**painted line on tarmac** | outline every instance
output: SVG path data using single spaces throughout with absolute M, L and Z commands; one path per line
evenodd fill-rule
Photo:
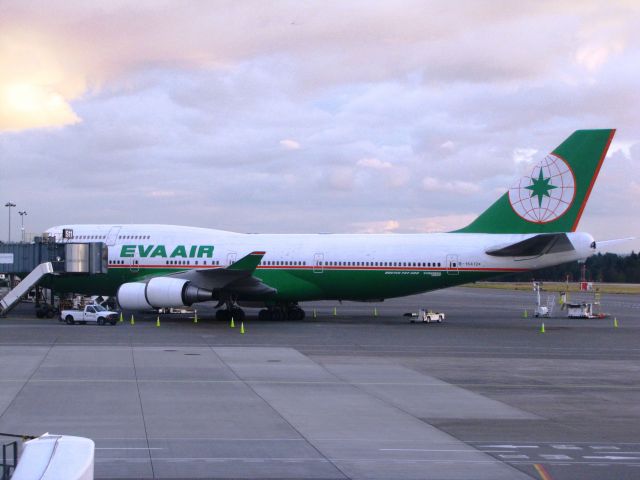
M 640 385 L 577 384 L 519 384 L 467 383 L 445 383 L 409 382 L 362 382 L 334 381 L 258 380 L 201 380 L 193 379 L 187 380 L 175 379 L 72 379 L 59 378 L 61 379 L 33 379 L 28 383 L 139 383 L 164 383 L 187 384 L 228 384 L 247 383 L 265 385 L 328 385 L 381 386 L 440 387 L 445 388 L 453 386 L 463 388 L 473 387 L 504 388 L 567 389 L 599 389 L 640 391 Z M 26 380 L 0 380 L 0 382 L 23 382 Z
M 95 450 L 165 450 L 165 448 L 157 447 L 95 447 Z
M 448 452 L 471 453 L 476 454 L 480 452 L 483 453 L 516 453 L 511 450 L 482 450 L 470 449 L 466 450 L 454 449 L 419 449 L 411 448 L 407 449 L 399 448 L 382 448 L 378 451 L 408 452 Z
M 399 459 L 349 458 L 292 458 L 270 457 L 256 457 L 252 458 L 242 457 L 154 457 L 152 462 L 237 462 L 252 463 L 269 461 L 274 462 L 300 462 L 331 463 L 335 461 L 344 462 L 348 462 L 369 463 L 373 464 L 378 463 L 388 464 L 389 462 L 397 464 L 426 463 L 469 464 L 504 464 L 533 465 L 541 463 L 537 460 L 525 461 L 520 460 L 506 461 L 496 459 L 480 460 L 420 459 Z M 549 465 L 564 465 L 568 466 L 575 465 L 612 466 L 640 466 L 638 462 L 629 463 L 617 462 L 600 462 L 596 463 L 592 461 L 564 461 L 560 462 L 544 462 Z M 96 462 L 103 463 L 116 461 L 127 462 L 148 462 L 149 458 L 112 457 L 107 458 L 96 458 Z

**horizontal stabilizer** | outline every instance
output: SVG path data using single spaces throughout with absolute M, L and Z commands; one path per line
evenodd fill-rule
M 615 246 L 619 244 L 627 242 L 635 239 L 635 237 L 628 237 L 624 238 L 605 240 L 600 240 L 595 242 L 595 245 L 598 250 L 601 251 L 607 248 Z
M 556 233 L 554 234 L 540 234 L 529 238 L 522 241 L 505 246 L 494 247 L 485 252 L 489 255 L 500 257 L 535 257 L 551 253 L 557 253 L 576 250 L 565 233 Z

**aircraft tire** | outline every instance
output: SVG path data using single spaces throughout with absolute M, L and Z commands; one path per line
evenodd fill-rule
M 246 317 L 245 312 L 241 308 L 235 307 L 231 309 L 231 315 L 232 315 L 235 321 L 239 321 L 240 322 L 244 321 L 245 317 Z
M 299 307 L 296 306 L 288 310 L 288 318 L 289 320 L 300 321 L 304 319 L 305 318 L 305 314 L 304 310 Z

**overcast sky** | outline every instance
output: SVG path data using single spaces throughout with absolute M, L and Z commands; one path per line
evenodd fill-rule
M 26 210 L 25 231 L 35 233 L 60 223 L 160 223 L 190 225 L 246 232 L 428 232 L 461 228 L 491 204 L 519 176 L 578 128 L 618 128 L 617 133 L 579 227 L 600 239 L 640 235 L 640 4 L 636 1 L 428 1 L 242 2 L 19 0 L 0 2 L 0 201 L 17 203 L 12 216 L 12 238 L 20 237 L 18 210 Z M 0 239 L 7 239 L 8 209 L 0 210 Z M 640 240 L 625 244 L 619 251 L 640 250 Z

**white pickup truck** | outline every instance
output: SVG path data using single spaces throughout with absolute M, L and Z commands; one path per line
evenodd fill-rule
M 412 318 L 411 323 L 421 322 L 425 323 L 429 323 L 433 322 L 442 323 L 445 319 L 445 312 L 435 312 L 431 310 L 425 309 L 420 309 L 417 313 L 413 312 L 404 314 L 404 315 Z
M 77 323 L 85 324 L 88 322 L 94 322 L 100 325 L 104 325 L 108 323 L 115 325 L 119 316 L 118 312 L 108 310 L 100 305 L 94 304 L 85 306 L 84 310 L 63 310 L 60 314 L 60 320 L 65 322 L 70 325 Z

